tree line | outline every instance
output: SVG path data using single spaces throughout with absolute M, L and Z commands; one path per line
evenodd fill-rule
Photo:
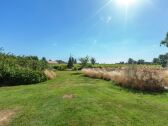
M 91 58 L 88 56 L 84 57 L 79 59 L 81 67 L 83 68 L 83 67 L 87 66 L 88 62 L 89 63 L 93 65 L 96 64 L 96 59 L 92 57 Z M 77 59 L 76 59 L 72 56 L 70 56 L 67 64 L 67 68 L 72 69 L 74 66 L 74 64 L 77 64 Z

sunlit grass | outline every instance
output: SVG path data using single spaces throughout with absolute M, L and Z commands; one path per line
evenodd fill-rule
M 110 125 L 119 126 L 127 125 L 132 126 L 158 126 L 167 125 L 168 115 L 168 93 L 160 94 L 154 94 L 139 92 L 132 90 L 125 89 L 114 85 L 110 82 L 102 80 L 85 77 L 81 74 L 77 72 L 67 72 L 57 72 L 57 77 L 53 80 L 35 85 L 22 86 L 8 87 L 4 87 L 0 88 L 0 110 L 11 109 L 17 108 L 17 112 L 15 116 L 10 123 L 9 126 L 66 126 L 70 125 L 75 126 L 86 126 L 90 125 L 95 126 L 112 126 Z M 74 97 L 67 98 L 64 96 L 72 96 Z

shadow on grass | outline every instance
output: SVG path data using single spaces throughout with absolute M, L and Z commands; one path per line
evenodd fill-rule
M 3 87 L 11 87 L 20 86 L 24 86 L 33 85 L 44 84 L 50 80 L 46 80 L 48 81 L 45 81 L 37 83 L 32 83 L 28 84 L 30 83 L 25 84 L 21 83 L 4 83 L 0 82 L 0 88 Z
M 4 84 L 0 83 L 0 88 L 3 87 L 11 87 L 20 86 L 33 85 L 39 84 L 40 83 L 32 84 Z
M 168 93 L 168 90 L 162 89 L 164 90 L 152 90 L 154 91 L 150 90 L 141 90 L 128 87 L 123 87 L 113 82 L 115 85 L 115 86 L 121 88 L 118 90 L 121 90 L 132 93 L 137 94 L 142 94 L 146 95 L 144 94 L 149 95 L 161 95 L 162 94 L 163 95 Z
M 74 72 L 76 73 L 71 73 L 71 75 L 84 75 L 80 72 Z

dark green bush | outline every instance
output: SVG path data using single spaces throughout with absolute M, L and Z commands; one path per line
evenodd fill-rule
M 83 68 L 81 66 L 77 66 L 77 65 L 73 67 L 72 70 L 75 71 L 81 70 Z
M 47 80 L 46 76 L 45 76 L 43 71 L 48 67 L 47 62 L 43 60 L 39 60 L 38 57 L 34 56 L 28 56 L 30 57 L 22 56 L 15 56 L 10 54 L 6 54 L 1 52 L 0 55 L 0 86 L 9 85 L 29 84 L 32 84 L 42 82 L 46 80 Z
M 43 72 L 39 71 L 35 71 L 30 69 L 18 68 L 13 67 L 13 68 L 6 67 L 6 69 L 4 66 L 4 68 L 0 70 L 0 82 L 1 82 L 0 84 L 2 85 L 6 84 L 4 85 L 11 85 L 26 84 L 32 84 L 41 82 L 47 80 L 47 79 Z
M 67 65 L 65 64 L 57 64 L 59 65 L 55 65 L 52 67 L 56 70 L 63 71 L 67 69 Z

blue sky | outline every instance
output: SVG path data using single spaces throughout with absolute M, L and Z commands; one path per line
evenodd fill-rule
M 118 4 L 117 0 L 95 0 L 0 0 L 0 46 L 4 48 L 6 52 L 11 52 L 18 55 L 37 55 L 40 57 L 44 56 L 50 59 L 58 59 L 67 60 L 70 54 L 71 54 L 77 58 L 88 55 L 96 58 L 98 62 L 105 63 L 112 63 L 122 61 L 126 61 L 130 57 L 136 59 L 144 59 L 150 62 L 154 57 L 158 57 L 159 54 L 166 53 L 168 49 L 164 47 L 160 47 L 160 41 L 164 39 L 165 35 L 168 31 L 168 7 L 167 9 L 168 1 L 166 0 L 137 0 L 128 8 L 126 14 L 126 6 Z

